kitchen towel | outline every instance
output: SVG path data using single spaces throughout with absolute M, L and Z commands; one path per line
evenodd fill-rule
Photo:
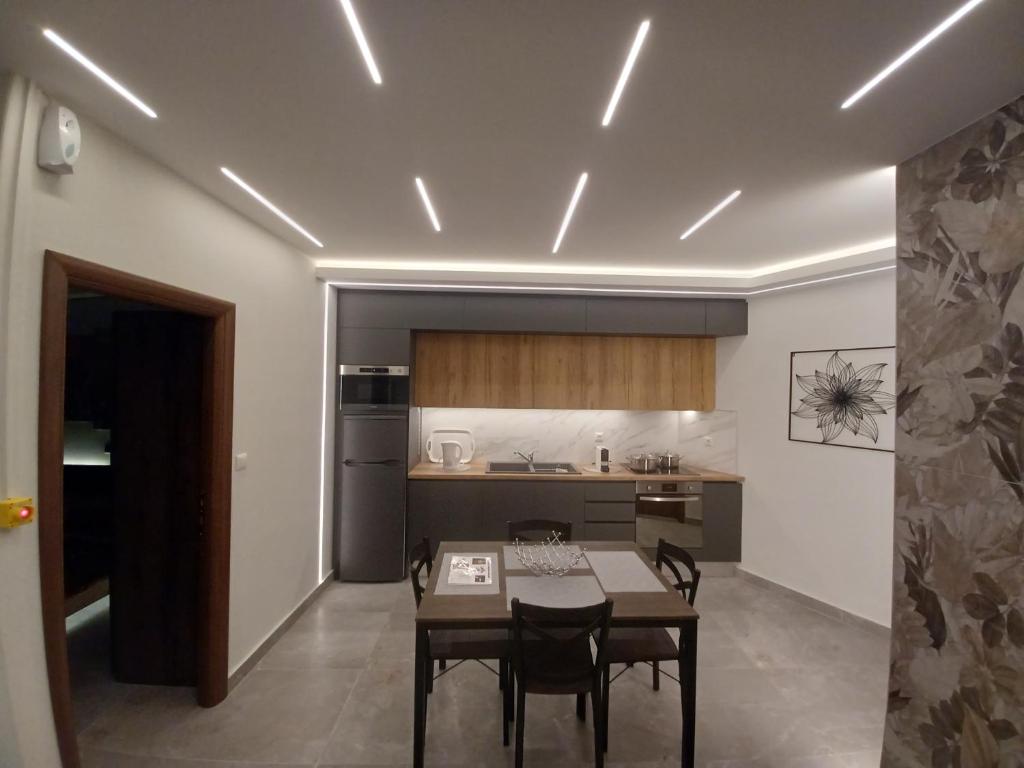
M 505 569 L 519 571 L 527 570 L 516 555 L 514 546 L 506 545 L 504 548 L 504 561 Z M 590 567 L 584 557 L 573 568 L 573 570 L 589 570 Z M 575 554 L 580 552 L 580 547 L 576 545 L 564 545 L 566 550 L 571 553 Z
M 665 586 L 634 551 L 587 551 L 586 558 L 605 592 L 662 592 L 666 590 Z
M 501 573 L 496 552 L 476 552 L 468 553 L 459 552 L 445 554 L 434 591 L 438 595 L 494 595 L 500 593 L 500 581 Z M 492 579 L 492 584 L 468 585 L 449 584 L 448 580 L 451 564 L 452 555 L 463 557 L 491 557 Z
M 521 602 L 555 608 L 570 608 L 588 606 L 603 602 L 606 597 L 594 576 L 531 576 L 507 576 L 506 582 L 507 605 L 510 610 L 512 598 L 518 597 Z

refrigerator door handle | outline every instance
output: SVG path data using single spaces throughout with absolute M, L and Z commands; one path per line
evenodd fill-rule
M 346 466 L 397 466 L 401 463 L 398 459 L 375 460 L 362 460 L 360 461 L 347 459 L 342 462 Z

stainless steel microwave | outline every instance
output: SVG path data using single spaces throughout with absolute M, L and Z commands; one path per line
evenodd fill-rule
M 340 371 L 340 408 L 345 413 L 407 412 L 409 407 L 410 393 L 409 366 L 366 365 L 350 365 L 344 364 L 339 367 Z

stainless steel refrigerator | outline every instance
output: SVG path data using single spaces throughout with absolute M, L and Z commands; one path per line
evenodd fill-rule
M 405 550 L 407 459 L 408 451 L 408 417 L 406 413 L 343 415 L 339 468 L 341 475 L 339 529 L 337 538 L 339 571 L 338 578 L 345 581 L 396 581 L 404 579 L 406 573 Z

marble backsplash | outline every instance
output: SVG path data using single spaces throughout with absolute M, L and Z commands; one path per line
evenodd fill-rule
M 419 423 L 419 444 L 422 457 L 426 459 L 424 445 L 432 429 L 457 427 L 471 429 L 476 443 L 476 458 L 488 460 L 515 459 L 514 450 L 535 451 L 537 460 L 566 461 L 582 464 L 593 462 L 595 432 L 602 432 L 613 462 L 621 462 L 630 453 L 670 450 L 681 454 L 683 463 L 728 472 L 737 472 L 737 414 L 734 412 L 588 410 L 421 408 Z

